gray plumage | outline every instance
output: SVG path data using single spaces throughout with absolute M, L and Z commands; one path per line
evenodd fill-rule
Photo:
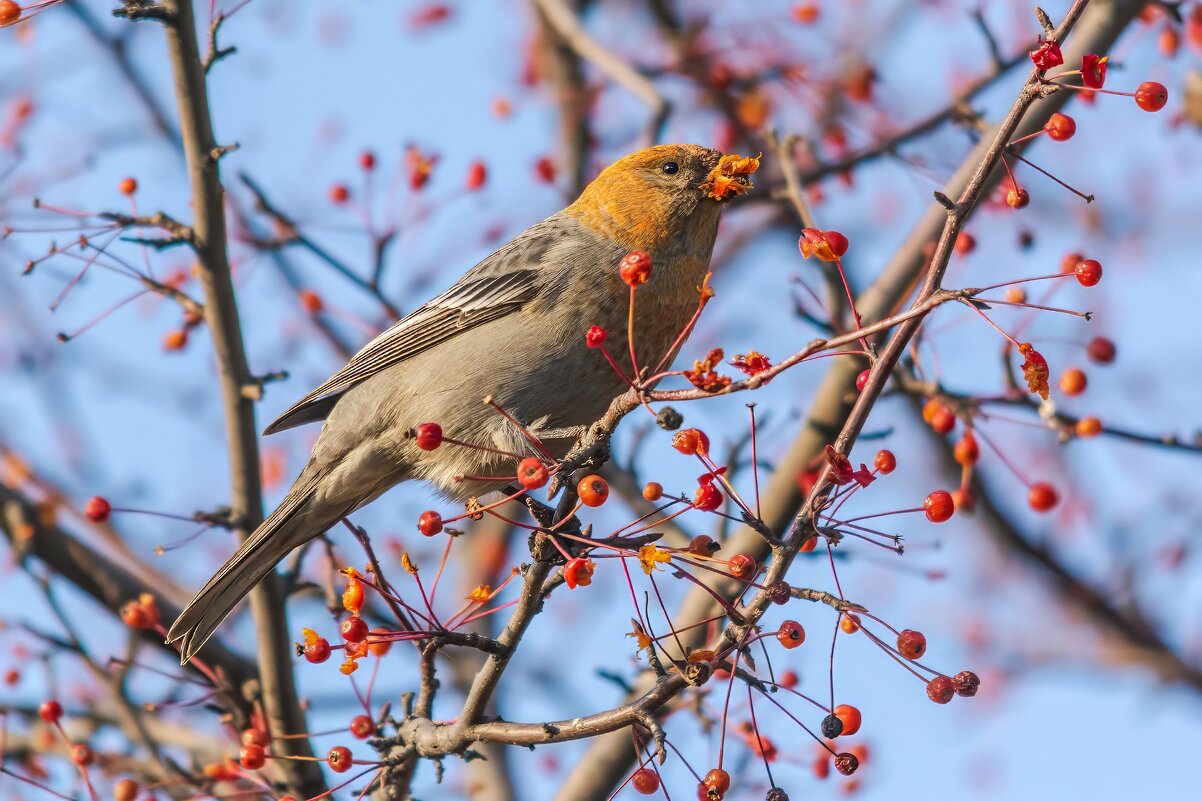
M 466 273 L 455 285 L 403 318 L 366 345 L 346 366 L 266 427 L 268 434 L 325 418 L 325 422 L 308 462 L 283 501 L 206 584 L 170 628 L 167 641 L 178 641 L 184 662 L 193 656 L 240 600 L 290 552 L 401 481 L 422 478 L 455 500 L 481 495 L 513 481 L 462 480 L 464 476 L 514 476 L 514 458 L 447 444 L 433 451 L 421 451 L 405 433 L 423 422 L 440 423 L 446 436 L 517 453 L 534 454 L 522 432 L 482 402 L 487 395 L 535 433 L 556 432 L 544 445 L 561 458 L 574 441 L 567 433 L 596 421 L 626 385 L 599 353 L 586 347 L 583 335 L 592 324 L 608 330 L 607 347 L 624 370 L 629 367 L 626 323 L 629 288 L 618 279 L 617 264 L 630 249 L 647 250 L 655 266 L 650 281 L 637 289 L 635 337 L 640 365 L 655 367 L 698 307 L 698 291 L 708 267 L 721 206 L 699 189 L 721 154 L 697 146 L 675 145 L 640 151 L 605 170 L 572 206 L 531 227 Z M 663 165 L 669 160 L 680 163 L 678 173 L 667 175 Z

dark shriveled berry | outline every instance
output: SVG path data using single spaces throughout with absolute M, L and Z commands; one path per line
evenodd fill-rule
M 684 421 L 683 416 L 671 406 L 664 406 L 656 416 L 656 423 L 662 429 L 669 431 L 678 430 Z
M 775 604 L 782 605 L 788 602 L 791 596 L 791 586 L 785 581 L 779 580 L 774 582 L 767 587 L 768 598 Z
M 769 789 L 765 796 L 765 801 L 789 801 L 789 796 L 784 790 L 778 787 L 774 787 Z
M 850 775 L 854 773 L 860 764 L 857 758 L 854 754 L 844 752 L 836 755 L 834 761 L 836 769 L 843 775 Z
M 952 678 L 952 682 L 956 693 L 963 697 L 972 697 L 977 694 L 980 684 L 980 679 L 973 671 L 962 671 Z
M 842 720 L 834 714 L 830 714 L 825 717 L 821 724 L 821 731 L 824 737 L 831 739 L 838 738 L 843 732 L 844 726 Z

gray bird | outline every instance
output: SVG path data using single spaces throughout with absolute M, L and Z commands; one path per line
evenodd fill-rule
M 645 251 L 654 262 L 650 280 L 638 288 L 634 332 L 639 365 L 655 367 L 666 355 L 698 306 L 699 288 L 708 269 L 724 199 L 750 189 L 749 175 L 759 163 L 693 145 L 663 145 L 633 153 L 605 169 L 569 207 L 530 227 L 463 275 L 450 289 L 415 310 L 371 341 L 340 370 L 267 426 L 266 435 L 324 418 L 325 422 L 308 462 L 281 503 L 203 587 L 170 628 L 168 642 L 178 642 L 183 662 L 188 662 L 245 595 L 289 553 L 403 480 L 424 479 L 453 499 L 464 499 L 502 488 L 513 479 L 490 481 L 467 478 L 514 475 L 514 457 L 450 444 L 424 452 L 407 433 L 424 422 L 437 422 L 448 437 L 513 453 L 533 453 L 520 429 L 481 402 L 487 396 L 541 439 L 551 454 L 562 459 L 582 429 L 598 419 L 627 385 L 598 352 L 587 348 L 584 333 L 595 324 L 608 330 L 607 347 L 628 374 L 630 366 L 626 330 L 629 289 L 618 277 L 618 263 L 631 250 Z

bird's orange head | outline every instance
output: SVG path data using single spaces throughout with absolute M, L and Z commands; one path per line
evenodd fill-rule
M 633 153 L 608 166 L 584 190 L 581 195 L 567 210 L 597 232 L 627 248 L 653 252 L 670 242 L 678 242 L 694 229 L 715 227 L 721 202 L 751 188 L 750 176 L 758 167 L 758 158 L 722 154 L 718 151 L 696 145 L 674 144 L 656 146 Z

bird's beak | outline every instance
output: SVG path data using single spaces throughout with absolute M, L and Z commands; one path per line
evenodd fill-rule
M 760 157 L 744 157 L 738 154 L 722 155 L 717 164 L 710 172 L 700 187 L 706 195 L 720 202 L 736 195 L 744 194 L 753 187 L 749 176 L 759 168 Z

